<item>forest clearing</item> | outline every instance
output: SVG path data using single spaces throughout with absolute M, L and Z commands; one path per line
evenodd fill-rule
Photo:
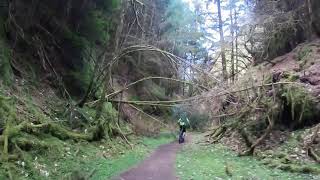
M 0 3 L 0 180 L 40 179 L 93 180 L 164 180 L 259 179 L 320 179 L 320 0 L 75 0 L 5 0 Z

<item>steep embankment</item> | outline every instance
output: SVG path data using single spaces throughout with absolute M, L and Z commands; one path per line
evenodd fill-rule
M 320 40 L 311 41 L 313 42 L 301 44 L 290 53 L 253 67 L 235 84 L 225 89 L 217 88 L 205 96 L 210 97 L 205 102 L 213 107 L 211 117 L 221 123 L 220 126 L 216 126 L 208 136 L 210 143 L 223 142 L 241 155 L 254 155 L 262 159 L 264 163 L 270 167 L 293 172 L 320 174 L 320 166 L 313 162 L 319 162 L 320 146 L 319 142 L 320 102 Z
M 24 176 L 36 179 L 67 176 L 73 171 L 77 170 L 73 163 L 55 166 L 54 162 L 70 162 L 76 159 L 87 162 L 81 156 L 89 156 L 91 150 L 95 153 L 100 145 L 104 145 L 105 141 L 111 141 L 116 145 L 122 145 L 127 152 L 136 139 L 130 139 L 132 134 L 155 134 L 159 132 L 160 127 L 154 125 L 139 111 L 117 101 L 137 99 L 144 100 L 152 100 L 167 99 L 180 90 L 161 80 L 150 80 L 131 87 L 129 91 L 121 95 L 115 92 L 129 84 L 147 76 L 177 77 L 170 60 L 162 61 L 163 54 L 152 50 L 144 44 L 156 46 L 161 39 L 166 45 L 171 43 L 161 36 L 166 32 L 160 30 L 159 25 L 163 20 L 169 2 L 149 1 L 126 1 L 110 0 L 88 0 L 63 2 L 59 0 L 49 0 L 35 1 L 31 3 L 20 0 L 0 2 L 0 56 L 0 165 L 2 177 L 14 179 Z M 162 115 L 168 111 L 154 107 L 150 108 L 144 107 L 139 107 L 151 114 Z M 112 97 L 105 98 L 108 94 L 113 94 Z M 72 158 L 64 158 L 70 154 Z M 75 154 L 67 149 L 73 149 Z

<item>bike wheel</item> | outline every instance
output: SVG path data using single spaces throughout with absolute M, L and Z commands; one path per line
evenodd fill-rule
M 184 141 L 183 133 L 184 132 L 180 131 L 179 136 L 179 144 L 183 143 Z

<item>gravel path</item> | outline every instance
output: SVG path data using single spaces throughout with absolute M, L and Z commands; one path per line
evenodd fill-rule
M 176 156 L 177 152 L 181 147 L 183 145 L 180 145 L 176 142 L 172 142 L 172 143 L 159 146 L 159 148 L 154 152 L 150 155 L 151 156 L 142 162 L 142 163 L 135 167 L 123 173 L 118 177 L 117 177 L 112 180 L 177 180 L 178 178 L 176 175 L 175 170 Z

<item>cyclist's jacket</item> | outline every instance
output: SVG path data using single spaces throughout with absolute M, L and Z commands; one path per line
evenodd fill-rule
M 186 126 L 188 122 L 188 124 L 190 124 L 189 120 L 186 116 L 185 118 L 181 118 L 178 120 L 178 124 L 181 126 Z

